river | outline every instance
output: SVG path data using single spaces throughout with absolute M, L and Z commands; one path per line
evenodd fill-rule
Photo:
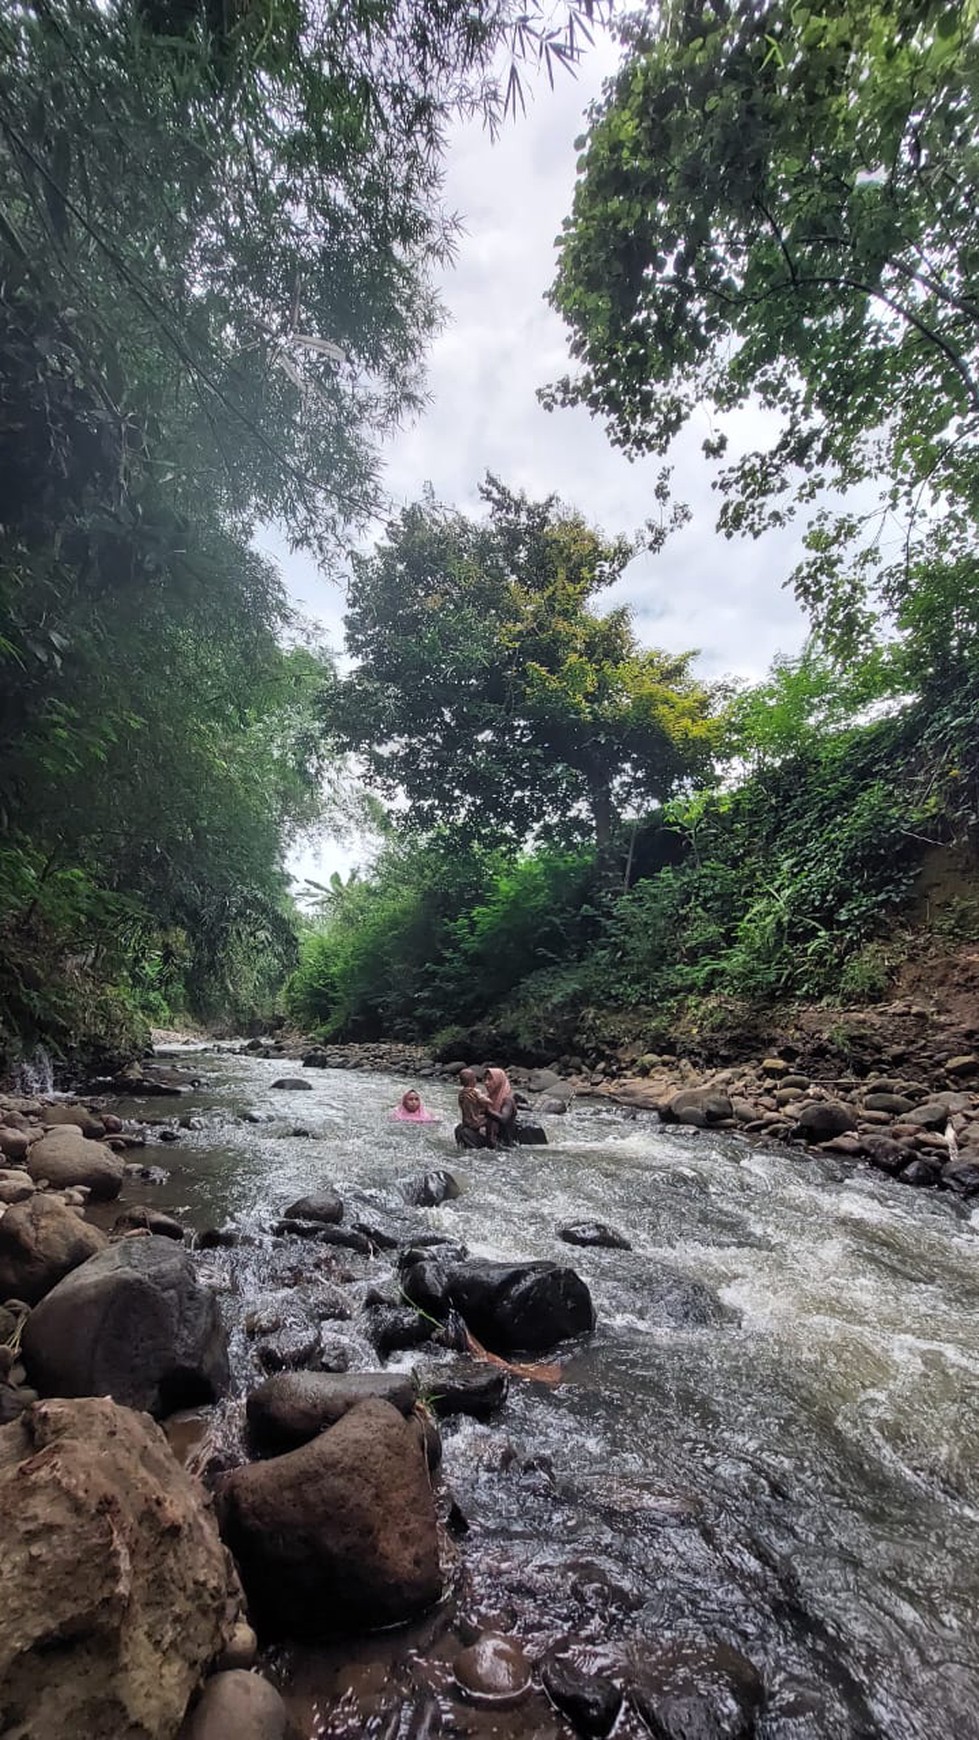
M 457 1156 L 452 1139 L 454 1092 L 444 1083 L 423 1084 L 425 1101 L 445 1117 L 441 1126 L 403 1126 L 385 1117 L 406 1083 L 363 1071 L 308 1071 L 311 1092 L 272 1090 L 283 1063 L 211 1051 L 196 1059 L 207 1084 L 177 1106 L 200 1125 L 158 1156 L 171 1175 L 144 1197 L 199 1227 L 234 1223 L 259 1239 L 244 1251 L 206 1253 L 234 1325 L 253 1291 L 267 1285 L 268 1229 L 286 1203 L 321 1182 L 397 1204 L 397 1180 L 447 1164 L 462 1187 L 459 1199 L 420 1214 L 479 1256 L 568 1261 L 590 1285 L 598 1330 L 564 1355 L 560 1386 L 513 1381 L 505 1411 L 489 1426 L 464 1420 L 444 1425 L 444 1475 L 467 1521 L 452 1600 L 427 1625 L 337 1650 L 281 1652 L 268 1661 L 304 1736 L 429 1732 L 435 1705 L 417 1722 L 420 1692 L 434 1695 L 445 1734 L 569 1735 L 540 1691 L 520 1708 L 489 1716 L 452 1698 L 450 1663 L 459 1641 L 487 1625 L 519 1637 L 532 1656 L 570 1640 L 590 1668 L 657 1677 L 682 1656 L 709 1680 L 729 1645 L 761 1670 L 766 1693 L 757 1733 L 772 1740 L 930 1740 L 979 1736 L 979 1246 L 973 1226 L 947 1195 L 910 1189 L 867 1169 L 751 1147 L 733 1138 L 673 1128 L 590 1101 L 548 1121 L 549 1147 Z M 664 1306 L 663 1271 L 705 1284 L 726 1307 L 725 1321 L 675 1323 Z M 562 1224 L 597 1218 L 627 1234 L 632 1250 L 572 1249 L 556 1237 Z M 232 1341 L 239 1390 L 259 1377 L 238 1326 Z M 647 1734 L 627 1707 L 616 1734 Z

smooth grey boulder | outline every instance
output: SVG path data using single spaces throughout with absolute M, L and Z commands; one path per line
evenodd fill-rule
M 191 1256 L 171 1239 L 152 1236 L 126 1239 L 92 1257 L 58 1284 L 32 1312 L 23 1334 L 22 1353 L 32 1383 L 44 1394 L 66 1396 L 111 1396 L 116 1402 L 160 1416 L 213 1400 L 226 1389 L 229 1379 L 227 1342 L 216 1297 L 200 1283 Z
M 312 1083 L 305 1078 L 293 1077 L 282 1077 L 271 1083 L 271 1089 L 276 1090 L 297 1091 L 312 1090 Z
M 680 1090 L 659 1106 L 659 1115 L 662 1122 L 679 1122 L 685 1125 L 702 1128 L 725 1121 L 733 1116 L 733 1107 L 729 1094 L 707 1086 Z
M 55 1188 L 67 1188 L 81 1185 L 90 1188 L 93 1198 L 111 1200 L 118 1196 L 124 1179 L 124 1161 L 101 1141 L 89 1140 L 73 1125 L 64 1125 L 52 1130 L 32 1146 L 28 1162 L 28 1173 L 35 1182 L 46 1179 Z
M 240 1669 L 218 1672 L 208 1680 L 201 1696 L 181 1728 L 178 1740 L 287 1740 L 292 1731 L 286 1706 L 278 1691 L 266 1680 L 255 1673 Z

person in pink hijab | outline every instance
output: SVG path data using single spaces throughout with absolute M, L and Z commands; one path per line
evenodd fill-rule
M 415 1123 L 430 1123 L 438 1121 L 437 1115 L 424 1108 L 417 1090 L 411 1089 L 405 1092 L 398 1106 L 392 1110 L 390 1117 L 398 1121 L 409 1121 Z
M 491 1067 L 485 1072 L 484 1089 L 488 1100 L 487 1118 L 493 1145 L 511 1146 L 513 1141 L 513 1130 L 517 1116 L 517 1108 L 509 1078 L 503 1068 Z

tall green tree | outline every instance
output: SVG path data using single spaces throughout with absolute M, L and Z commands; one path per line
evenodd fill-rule
M 714 422 L 703 449 L 715 461 L 725 454 L 729 414 L 753 403 L 774 414 L 775 439 L 721 469 L 721 529 L 756 534 L 803 511 L 809 554 L 794 578 L 800 595 L 838 647 L 852 649 L 881 607 L 909 631 L 920 649 L 923 675 L 975 650 L 979 626 L 975 555 L 979 501 L 979 135 L 979 9 L 973 0 L 805 0 L 665 0 L 625 32 L 625 61 L 591 115 L 571 218 L 565 226 L 552 301 L 568 321 L 579 372 L 549 390 L 548 401 L 584 403 L 607 421 L 612 438 L 630 453 L 664 450 L 679 431 L 707 411 Z M 855 493 L 840 511 L 823 492 Z
M 337 717 L 342 741 L 364 759 L 369 776 L 389 795 L 406 794 L 412 822 L 424 831 L 441 822 L 458 825 L 485 839 L 522 841 L 541 830 L 572 838 L 589 828 L 600 849 L 609 848 L 620 815 L 640 804 L 664 797 L 709 762 L 712 739 L 711 696 L 690 671 L 692 656 L 641 649 L 627 609 L 595 610 L 595 601 L 620 576 L 636 546 L 626 538 L 607 539 L 553 497 L 534 503 L 490 477 L 480 490 L 488 508 L 484 519 L 471 519 L 429 501 L 403 510 L 373 554 L 356 558 L 349 596 L 347 643 L 358 665 L 339 688 Z

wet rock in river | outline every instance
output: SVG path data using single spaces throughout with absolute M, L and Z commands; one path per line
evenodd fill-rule
M 24 1330 L 23 1355 L 32 1382 L 44 1393 L 66 1396 L 112 1396 L 116 1401 L 159 1415 L 216 1398 L 228 1385 L 227 1343 L 216 1298 L 199 1282 L 191 1256 L 170 1240 L 152 1236 L 125 1240 L 95 1255 L 60 1282 L 33 1311 Z
M 194 1240 L 194 1249 L 203 1250 L 221 1248 L 234 1248 L 245 1242 L 244 1237 L 238 1228 L 208 1228 L 198 1233 Z
M 642 1284 L 642 1303 L 648 1322 L 665 1327 L 707 1327 L 736 1321 L 737 1315 L 724 1305 L 714 1290 L 704 1283 L 666 1266 L 650 1270 Z
M 427 1317 L 408 1306 L 394 1307 L 381 1305 L 373 1308 L 366 1313 L 367 1331 L 372 1344 L 382 1360 L 394 1352 L 408 1350 L 422 1345 L 430 1340 L 436 1325 Z
M 898 1175 L 900 1182 L 917 1187 L 926 1187 L 936 1185 L 941 1178 L 942 1166 L 940 1160 L 922 1157 L 912 1160 Z
M 530 1667 L 519 1643 L 514 1639 L 490 1632 L 486 1633 L 457 1655 L 453 1667 L 455 1680 L 464 1697 L 474 1703 L 506 1708 L 520 1702 L 529 1694 L 531 1683 Z
M 295 1451 L 233 1471 L 223 1488 L 224 1532 L 236 1558 L 259 1633 L 315 1640 L 339 1632 L 398 1624 L 415 1616 L 437 1600 L 442 1590 L 435 1511 L 428 1473 L 417 1435 L 399 1411 L 384 1400 L 364 1400 L 335 1425 Z
M 276 1455 L 299 1447 L 336 1423 L 353 1408 L 368 1399 L 386 1401 L 406 1417 L 412 1413 L 418 1394 L 411 1378 L 402 1373 L 366 1372 L 332 1375 L 325 1372 L 307 1371 L 274 1376 L 247 1397 L 246 1413 L 251 1441 L 261 1454 Z
M 488 1419 L 502 1407 L 508 1395 L 509 1379 L 507 1372 L 498 1366 L 469 1360 L 433 1366 L 416 1371 L 416 1381 L 428 1407 L 440 1418 L 463 1414 L 482 1420 Z
M 348 1249 L 365 1256 L 371 1254 L 372 1244 L 366 1233 L 353 1226 L 348 1227 L 319 1222 L 295 1220 L 286 1218 L 276 1223 L 272 1230 L 276 1236 L 301 1239 Z
M 449 1171 L 441 1169 L 430 1172 L 415 1180 L 403 1181 L 400 1187 L 406 1202 L 413 1206 L 431 1207 L 458 1198 L 461 1193 L 459 1183 Z
M 0 1509 L 4 1518 L 2 1609 L 0 1613 L 0 1700 L 10 1740 L 60 1736 L 127 1736 L 127 1740 L 168 1740 L 177 1732 L 190 1696 L 208 1665 L 224 1649 L 236 1618 L 238 1593 L 214 1522 L 198 1487 L 181 1469 L 157 1426 L 107 1399 L 39 1403 L 0 1433 Z
M 328 1224 L 338 1224 L 343 1218 L 344 1207 L 342 1199 L 332 1187 L 323 1187 L 316 1191 L 298 1199 L 284 1210 L 283 1219 Z
M 287 1740 L 292 1731 L 287 1708 L 281 1696 L 269 1682 L 255 1673 L 237 1669 L 218 1673 L 209 1679 L 199 1700 L 180 1731 L 178 1740 L 238 1740 Z
M 594 1222 L 586 1222 L 564 1227 L 559 1230 L 558 1237 L 565 1242 L 582 1247 L 596 1247 L 632 1250 L 631 1243 L 624 1235 L 602 1223 Z
M 336 1334 L 321 1334 L 318 1347 L 317 1364 L 324 1372 L 341 1374 L 347 1372 L 354 1360 L 354 1353 L 349 1340 Z
M 28 1166 L 29 1175 L 36 1181 L 45 1179 L 56 1188 L 86 1185 L 96 1199 L 110 1200 L 118 1196 L 124 1178 L 124 1162 L 102 1142 L 89 1140 L 75 1127 L 67 1125 L 50 1132 L 32 1146 Z
M 979 1157 L 963 1154 L 956 1160 L 948 1162 L 942 1169 L 942 1181 L 949 1188 L 961 1196 L 970 1197 L 979 1194 Z
M 513 1352 L 541 1353 L 563 1340 L 591 1331 L 596 1321 L 588 1286 L 572 1269 L 548 1262 L 519 1264 L 473 1260 L 447 1267 L 441 1309 L 454 1305 L 473 1334 L 489 1349 L 501 1355 Z M 405 1271 L 404 1288 L 410 1299 L 419 1302 L 413 1284 L 417 1270 Z M 437 1265 L 425 1264 L 426 1270 L 433 1271 Z
M 622 1692 L 614 1682 L 606 1677 L 587 1673 L 566 1656 L 551 1655 L 541 1664 L 540 1675 L 542 1684 L 549 1698 L 579 1735 L 601 1737 L 609 1734 L 617 1719 L 623 1702 Z
M 548 1144 L 548 1139 L 545 1131 L 540 1124 L 520 1117 L 513 1127 L 513 1139 L 517 1145 L 539 1146 Z
M 287 1326 L 257 1343 L 256 1354 L 259 1362 L 265 1371 L 272 1372 L 303 1369 L 315 1361 L 319 1351 L 319 1330 L 317 1325 Z
M 0 1298 L 18 1298 L 30 1305 L 36 1304 L 70 1273 L 106 1247 L 106 1237 L 57 1199 L 36 1191 L 24 1202 L 8 1207 L 0 1222 Z
M 271 1090 L 296 1091 L 311 1091 L 313 1085 L 308 1079 L 297 1077 L 282 1077 L 271 1083 Z

